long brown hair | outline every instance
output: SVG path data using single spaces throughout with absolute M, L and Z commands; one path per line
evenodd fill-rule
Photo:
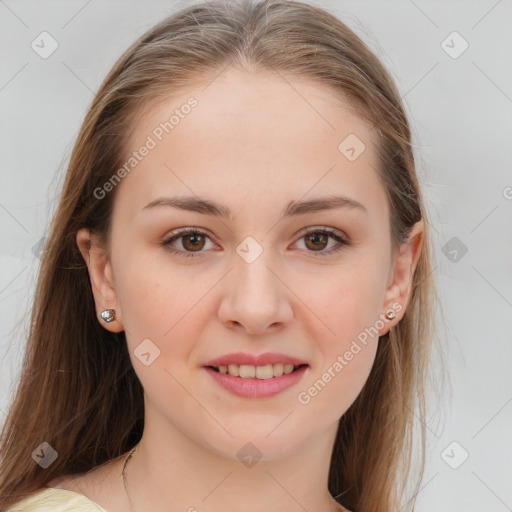
M 345 24 L 327 11 L 297 1 L 267 0 L 255 4 L 249 1 L 194 3 L 162 21 L 136 41 L 118 60 L 99 89 L 87 113 L 72 153 L 58 207 L 53 217 L 37 283 L 25 356 L 18 386 L 2 430 L 0 472 L 0 511 L 60 475 L 87 471 L 125 453 L 140 440 L 144 424 L 143 389 L 131 365 L 124 333 L 112 334 L 98 323 L 88 272 L 76 242 L 77 231 L 84 226 L 97 233 L 108 248 L 115 190 L 98 201 L 93 191 L 105 184 L 123 162 L 123 148 L 139 109 L 211 73 L 217 73 L 231 65 L 312 79 L 349 99 L 358 114 L 379 132 L 379 170 L 390 204 L 391 238 L 396 247 L 405 241 L 414 223 L 424 219 L 423 247 L 414 276 L 412 293 L 404 318 L 380 340 L 374 366 L 360 395 L 340 420 L 330 465 L 329 492 L 342 504 L 354 512 L 393 512 L 401 501 L 412 466 L 414 415 L 420 418 L 421 451 L 419 469 L 407 508 L 412 509 L 423 473 L 425 436 L 425 386 L 434 330 L 435 289 L 432 274 L 432 252 L 429 226 L 415 169 L 409 123 L 395 84 L 376 56 Z M 45 441 L 59 453 L 57 459 L 45 470 L 33 461 L 32 452 Z

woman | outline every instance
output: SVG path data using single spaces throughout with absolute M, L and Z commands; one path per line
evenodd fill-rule
M 93 101 L 76 142 L 40 272 L 23 374 L 3 430 L 1 452 L 0 509 L 15 511 L 103 510 L 108 512 L 178 510 L 219 511 L 228 507 L 253 511 L 314 511 L 392 512 L 400 505 L 409 471 L 415 406 L 424 419 L 424 385 L 433 329 L 434 290 L 428 222 L 415 171 L 409 125 L 395 85 L 381 63 L 349 28 L 326 11 L 298 2 L 267 0 L 256 4 L 212 2 L 187 7 L 157 25 L 131 46 L 114 66 Z M 411 510 L 415 492 L 405 498 Z

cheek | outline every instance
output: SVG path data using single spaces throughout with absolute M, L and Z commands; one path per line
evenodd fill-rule
M 311 310 L 320 312 L 317 317 L 313 317 L 307 329 L 316 333 L 315 341 L 321 355 L 301 389 L 297 397 L 298 403 L 305 407 L 312 414 L 332 421 L 344 414 L 360 393 L 372 369 L 378 345 L 378 332 L 375 328 L 380 312 L 380 300 L 383 293 L 381 272 L 377 266 L 372 267 L 361 258 L 360 264 L 340 269 L 335 273 L 336 277 L 323 283 L 323 287 L 309 287 L 307 303 Z M 325 408 L 326 403 L 332 404 L 332 408 Z M 305 285 L 302 293 L 306 293 Z
M 307 280 L 303 281 L 301 288 L 297 287 L 297 294 L 315 315 L 308 315 L 312 323 L 309 327 L 315 329 L 318 335 L 318 342 L 323 350 L 328 353 L 334 350 L 340 350 L 366 328 L 373 326 L 379 317 L 382 298 L 384 293 L 382 273 L 378 268 L 361 261 L 359 265 L 354 265 L 338 267 L 323 279 L 312 282 Z
M 197 406 L 182 386 L 190 377 L 191 366 L 195 363 L 191 357 L 194 345 L 210 316 L 206 310 L 207 300 L 201 300 L 214 285 L 214 281 L 194 276 L 191 267 L 187 270 L 162 265 L 153 253 L 151 261 L 132 255 L 118 262 L 118 290 L 122 311 L 128 348 L 133 367 L 144 389 L 146 398 L 160 411 L 167 415 L 177 425 L 181 420 L 173 416 L 173 411 L 179 411 L 184 418 L 194 418 L 198 415 Z
M 373 365 L 377 348 L 377 340 L 365 345 L 357 341 L 349 346 L 347 350 L 337 352 L 320 371 L 311 376 L 310 380 L 303 386 L 297 396 L 297 400 L 308 414 L 318 419 L 324 419 L 319 423 L 326 423 L 336 421 L 347 411 L 359 395 L 367 380 Z
M 322 307 L 322 328 L 316 328 L 316 345 L 321 354 L 311 369 L 309 378 L 305 380 L 297 396 L 298 403 L 305 407 L 308 413 L 327 422 L 336 420 L 344 414 L 360 393 L 366 382 L 373 366 L 378 345 L 378 331 L 375 326 L 378 317 L 374 286 L 371 281 L 360 278 L 353 281 L 351 277 L 347 280 L 340 279 L 327 295 L 320 296 L 317 305 Z
M 158 348 L 162 356 L 170 354 L 177 357 L 184 356 L 190 352 L 193 342 L 209 317 L 203 299 L 216 282 L 211 273 L 199 273 L 190 266 L 184 268 L 165 263 L 165 257 L 155 256 L 154 252 L 147 250 L 147 256 L 133 252 L 128 256 L 118 259 L 116 276 L 117 288 L 128 345 L 132 354 L 143 340 L 150 339 Z

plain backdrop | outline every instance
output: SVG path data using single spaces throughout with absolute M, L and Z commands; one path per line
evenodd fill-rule
M 395 77 L 411 119 L 419 175 L 431 218 L 436 252 L 435 273 L 442 299 L 440 305 L 447 320 L 440 339 L 445 349 L 451 388 L 429 408 L 427 465 L 417 508 L 418 512 L 504 512 L 512 509 L 512 325 L 512 150 L 512 1 L 438 1 L 416 0 L 384 1 L 314 1 L 310 3 L 325 7 L 354 29 L 373 49 Z M 103 78 L 124 49 L 151 26 L 177 8 L 173 1 L 26 1 L 0 0 L 0 312 L 1 318 L 0 423 L 4 417 L 18 376 L 26 337 L 29 310 L 40 261 L 38 249 L 54 209 L 70 153 L 86 109 Z M 45 59 L 33 47 L 44 36 L 46 52 L 57 44 L 57 49 Z

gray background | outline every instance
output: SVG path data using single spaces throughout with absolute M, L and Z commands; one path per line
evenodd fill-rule
M 314 1 L 310 2 L 325 7 L 351 26 L 376 52 L 396 78 L 410 114 L 414 132 L 418 170 L 432 220 L 437 259 L 435 273 L 440 288 L 442 309 L 447 320 L 441 332 L 451 383 L 440 401 L 435 398 L 429 412 L 427 467 L 418 502 L 417 512 L 466 511 L 512 511 L 512 383 L 510 378 L 512 363 L 512 249 L 512 174 L 511 169 L 512 81 L 511 0 L 441 2 L 424 0 L 376 1 Z M 26 1 L 0 0 L 0 237 L 0 293 L 1 337 L 0 423 L 4 417 L 20 368 L 31 298 L 40 261 L 34 248 L 44 235 L 53 211 L 72 146 L 89 102 L 114 61 L 133 40 L 174 9 L 176 2 L 90 1 Z M 41 58 L 30 45 L 45 30 L 58 42 L 58 49 L 46 59 Z M 458 56 L 467 41 L 469 48 Z

